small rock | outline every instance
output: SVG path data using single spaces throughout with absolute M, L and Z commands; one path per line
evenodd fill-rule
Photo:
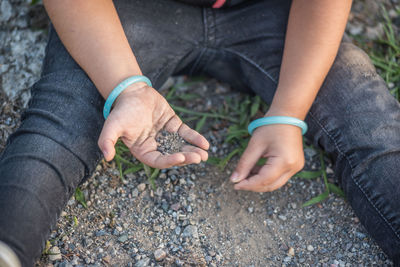
M 181 233 L 181 229 L 179 226 L 174 229 L 175 230 L 175 234 L 178 235 Z
M 283 260 L 285 263 L 289 263 L 292 259 L 292 257 L 288 256 L 283 259 Z
M 294 248 L 292 247 L 290 247 L 288 251 L 288 255 L 292 257 L 294 257 L 295 253 Z
M 200 237 L 198 235 L 198 231 L 197 227 L 192 225 L 187 225 L 189 226 L 186 226 L 182 234 L 183 237 L 189 237 L 196 238 Z
M 97 237 L 106 235 L 106 232 L 104 230 L 101 230 L 97 231 L 95 235 L 97 236 Z
M 135 188 L 133 189 L 131 194 L 133 198 L 136 198 L 139 194 L 139 192 L 137 188 Z
M 140 192 L 143 192 L 146 188 L 146 184 L 142 183 L 138 185 L 137 188 Z
M 0 17 L 1 21 L 8 21 L 12 16 L 12 7 L 8 0 L 2 0 L 0 6 Z
M 102 258 L 104 259 L 102 259 L 105 263 L 110 264 L 111 262 L 111 256 L 109 255 L 106 256 Z
M 362 33 L 363 31 L 363 26 L 361 24 L 355 25 L 353 25 L 349 23 L 348 25 L 350 34 L 354 35 L 358 35 Z
M 366 234 L 359 232 L 355 232 L 355 235 L 360 239 L 364 239 L 366 236 Z
M 331 169 L 333 168 L 327 167 L 326 168 L 326 173 L 328 174 L 332 174 L 335 172 Z
M 253 213 L 254 209 L 253 207 L 249 207 L 248 210 L 249 213 Z
M 205 256 L 205 259 L 207 263 L 210 263 L 212 261 L 212 257 L 210 256 Z
M 156 192 L 155 192 L 157 196 L 162 197 L 163 191 L 164 190 L 160 187 L 157 187 Z
M 128 240 L 128 236 L 127 235 L 123 235 L 119 237 L 118 240 L 118 241 L 122 243 L 127 241 Z
M 278 218 L 282 220 L 282 221 L 286 221 L 287 219 L 287 217 L 283 215 L 278 215 Z
M 312 245 L 308 245 L 307 248 L 307 250 L 311 252 L 314 251 L 314 247 Z
M 175 211 L 178 211 L 179 210 L 181 206 L 179 202 L 177 203 L 175 203 L 170 206 L 171 209 Z
M 154 256 L 157 262 L 158 261 L 162 261 L 165 257 L 166 259 L 167 253 L 162 249 L 157 249 L 156 251 L 155 249 Z
M 49 251 L 49 259 L 50 261 L 54 261 L 61 260 L 62 258 L 62 256 L 60 250 L 57 246 L 53 246 Z
M 144 267 L 149 266 L 150 260 L 150 258 L 149 258 L 145 256 L 145 257 L 140 260 L 141 261 L 136 262 L 135 267 Z

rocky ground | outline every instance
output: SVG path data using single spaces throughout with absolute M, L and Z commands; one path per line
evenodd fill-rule
M 369 236 L 343 198 L 332 195 L 323 203 L 303 208 L 302 203 L 325 190 L 321 179 L 313 180 L 291 179 L 287 185 L 277 191 L 264 194 L 234 191 L 227 179 L 237 158 L 225 170 L 203 163 L 199 165 L 162 170 L 154 188 L 149 184 L 145 171 L 126 175 L 125 181 L 120 180 L 115 163 L 101 163 L 92 177 L 80 187 L 87 204 L 86 209 L 74 197 L 70 199 L 49 239 L 51 244 L 47 253 L 37 262 L 37 266 L 269 266 L 337 266 L 372 265 L 383 266 L 392 264 Z M 0 8 L 0 151 L 4 148 L 7 137 L 18 125 L 21 113 L 29 98 L 29 88 L 39 76 L 45 46 L 47 21 L 41 5 L 29 5 L 30 1 L 18 0 L 1 0 Z M 390 10 L 400 5 L 397 1 L 360 1 L 355 1 L 347 30 L 349 34 L 366 36 L 367 41 L 378 38 L 384 33 L 378 5 L 384 3 L 389 10 L 389 15 L 398 21 L 398 14 Z M 202 107 L 211 106 L 214 100 L 235 93 L 212 80 L 195 83 L 196 91 L 203 97 L 196 102 Z M 208 127 L 203 132 L 211 144 L 210 155 L 222 157 L 233 149 L 222 140 L 227 128 L 213 130 Z M 320 168 L 317 152 L 308 147 L 305 151 L 308 169 Z M 327 172 L 330 179 L 335 178 L 328 164 Z

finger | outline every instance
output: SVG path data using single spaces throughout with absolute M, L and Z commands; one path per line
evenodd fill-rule
M 98 145 L 103 154 L 106 161 L 110 161 L 114 158 L 115 154 L 115 145 L 118 139 L 121 135 L 121 130 L 118 124 L 113 120 L 109 118 L 109 119 L 105 121 L 104 125 L 98 140 Z
M 285 185 L 288 181 L 294 174 L 287 172 L 278 179 L 273 183 L 264 189 L 267 189 L 263 192 L 270 192 L 278 189 Z
M 201 161 L 207 161 L 208 157 L 208 152 L 200 148 L 188 145 L 186 145 L 182 148 L 182 152 L 189 152 L 198 153 L 196 154 L 200 155 Z
M 182 124 L 182 122 L 180 118 L 176 115 L 172 117 L 171 117 L 165 124 L 164 128 L 169 132 L 173 133 L 178 132 L 179 129 Z
M 267 164 L 263 166 L 258 173 L 245 179 L 240 182 L 236 184 L 234 188 L 238 190 L 245 190 L 259 192 L 264 192 L 281 177 L 286 174 L 288 170 L 284 165 L 280 163 L 278 159 L 270 158 Z
M 182 152 L 185 157 L 185 161 L 182 163 L 183 165 L 194 164 L 199 164 L 201 161 L 201 157 L 198 153 L 192 152 Z
M 232 174 L 230 178 L 232 182 L 236 183 L 241 181 L 248 177 L 249 174 L 257 162 L 263 154 L 265 150 L 266 149 L 261 146 L 260 146 L 255 142 L 251 140 L 250 141 L 246 149 L 240 159 L 235 170 Z

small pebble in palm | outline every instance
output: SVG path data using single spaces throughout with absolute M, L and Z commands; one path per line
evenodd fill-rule
M 177 133 L 171 133 L 167 131 L 163 130 L 157 134 L 156 140 L 157 144 L 157 151 L 161 152 L 163 155 L 174 154 L 172 153 L 182 152 L 183 145 L 184 146 L 189 144 Z

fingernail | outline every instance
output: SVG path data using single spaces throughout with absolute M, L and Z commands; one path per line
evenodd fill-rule
M 104 158 L 107 158 L 108 154 L 109 153 L 105 150 L 102 150 L 102 151 Z
M 234 172 L 231 176 L 230 178 L 233 183 L 234 181 L 234 183 L 239 181 L 239 174 L 236 172 Z

